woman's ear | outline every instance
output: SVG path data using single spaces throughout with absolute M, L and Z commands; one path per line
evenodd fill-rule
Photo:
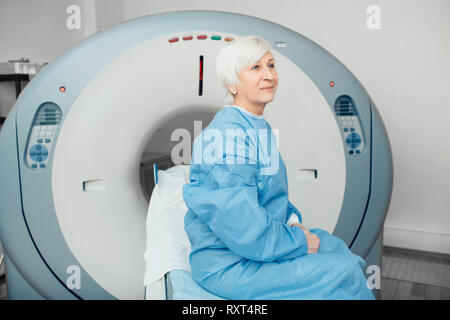
M 235 86 L 227 85 L 227 87 L 231 94 L 236 95 L 237 91 L 237 88 Z

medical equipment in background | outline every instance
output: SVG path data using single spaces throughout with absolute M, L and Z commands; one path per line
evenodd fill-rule
M 8 62 L 4 62 L 0 63 L 0 82 L 14 82 L 15 86 L 16 98 L 17 98 L 22 90 L 22 81 L 30 81 L 30 79 L 40 71 L 45 64 L 41 65 L 37 63 L 30 63 L 28 59 L 22 58 L 18 60 L 8 60 Z M 0 113 L 0 129 L 6 118 Z
M 224 104 L 224 91 L 215 74 L 215 56 L 227 42 L 240 35 L 260 35 L 272 45 L 280 79 L 276 98 L 265 110 L 266 118 L 273 128 L 279 130 L 279 148 L 287 167 L 291 202 L 302 212 L 305 226 L 322 228 L 343 239 L 353 252 L 363 257 L 369 265 L 381 265 L 382 230 L 392 191 L 392 157 L 387 133 L 377 109 L 364 88 L 348 69 L 328 52 L 304 36 L 272 22 L 244 15 L 212 11 L 185 11 L 153 15 L 125 22 L 88 38 L 49 64 L 25 88 L 7 119 L 0 134 L 0 238 L 4 245 L 9 297 L 13 299 L 144 299 L 143 275 L 144 271 L 145 222 L 150 190 L 144 190 L 139 173 L 157 156 L 170 156 L 189 132 L 191 142 Z

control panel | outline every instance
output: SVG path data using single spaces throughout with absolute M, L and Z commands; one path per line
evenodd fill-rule
M 61 120 L 62 114 L 61 110 L 55 103 L 48 102 L 41 105 L 38 109 L 34 117 L 28 138 L 28 144 L 26 150 L 26 162 L 31 169 L 41 170 L 47 167 L 49 159 L 49 155 L 52 149 L 57 128 Z
M 364 148 L 364 137 L 362 132 L 361 125 L 356 106 L 353 101 L 352 97 L 345 95 L 341 95 L 336 101 L 334 106 L 340 129 L 343 135 L 346 149 L 346 152 L 350 155 L 360 155 Z

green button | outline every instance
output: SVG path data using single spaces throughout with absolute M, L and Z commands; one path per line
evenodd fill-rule
M 221 36 L 211 36 L 211 39 L 214 40 L 221 40 Z

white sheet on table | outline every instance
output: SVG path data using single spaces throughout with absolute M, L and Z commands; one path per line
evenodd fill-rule
M 179 165 L 165 170 L 158 170 L 158 182 L 153 190 L 148 209 L 146 225 L 147 238 L 146 249 L 144 254 L 145 264 L 144 285 L 148 285 L 161 278 L 168 272 L 175 269 L 182 269 L 190 271 L 189 256 L 191 250 L 190 243 L 184 229 L 184 218 L 187 208 L 183 199 L 182 192 L 183 185 L 189 182 L 189 165 Z

